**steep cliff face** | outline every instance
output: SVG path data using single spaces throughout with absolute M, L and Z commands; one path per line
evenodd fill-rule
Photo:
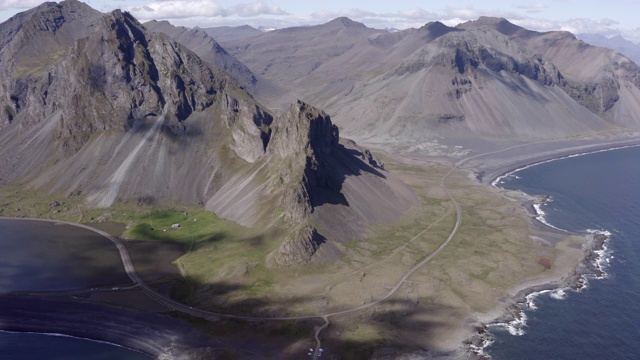
M 4 123 L 0 130 L 0 185 L 20 181 L 30 187 L 61 196 L 83 196 L 88 206 L 109 207 L 118 202 L 173 203 L 203 204 L 220 216 L 247 226 L 278 227 L 283 235 L 282 245 L 270 257 L 270 264 L 276 266 L 302 266 L 310 262 L 331 260 L 340 254 L 334 243 L 345 240 L 342 234 L 361 239 L 372 224 L 395 220 L 414 203 L 415 195 L 407 186 L 396 181 L 371 154 L 353 143 L 340 140 L 338 130 L 327 114 L 300 101 L 275 118 L 224 71 L 209 65 L 192 52 L 163 34 L 149 32 L 129 14 L 118 11 L 102 15 L 73 0 L 54 4 L 45 4 L 0 26 L 1 34 L 11 34 L 12 39 L 2 38 L 0 77 L 0 100 L 6 103 Z M 68 32 L 75 35 L 51 45 L 60 53 L 53 58 L 49 51 L 23 58 L 19 56 L 30 42 L 21 42 L 22 36 L 49 41 Z M 346 221 L 336 224 L 330 215 L 339 213 Z M 29 58 L 38 64 L 21 62 Z
M 299 97 L 328 111 L 344 135 L 357 140 L 409 151 L 437 139 L 460 139 L 477 138 L 494 143 L 510 139 L 517 141 L 533 141 L 596 133 L 600 131 L 640 126 L 639 107 L 640 91 L 637 66 L 618 53 L 582 43 L 566 32 L 538 33 L 521 28 L 503 19 L 482 18 L 452 28 L 436 22 L 420 27 L 389 34 L 338 20 L 314 27 L 285 29 L 238 40 L 230 49 L 233 54 L 253 70 L 296 91 Z M 340 28 L 350 36 L 325 36 L 330 32 Z M 307 59 L 297 66 L 280 60 Z
M 339 133 L 338 128 L 331 121 L 328 115 L 302 102 L 298 101 L 295 105 L 291 106 L 289 110 L 276 125 L 267 153 L 272 157 L 272 163 L 277 165 L 271 168 L 272 176 L 277 176 L 280 182 L 276 187 L 286 189 L 286 194 L 282 198 L 282 206 L 285 210 L 285 220 L 292 223 L 300 223 L 310 212 L 310 208 L 314 202 L 314 189 L 319 187 L 336 190 L 340 189 L 340 180 L 336 179 L 336 172 L 332 163 L 333 153 L 338 151 Z
M 394 177 L 385 172 L 381 164 L 369 151 L 358 148 L 356 144 L 340 141 L 338 129 L 327 114 L 299 100 L 276 122 L 267 153 L 269 157 L 269 192 L 276 194 L 284 223 L 293 230 L 273 256 L 274 264 L 284 266 L 300 266 L 306 264 L 321 247 L 327 247 L 326 253 L 337 254 L 334 243 L 364 236 L 369 225 L 386 221 L 392 221 L 412 204 L 416 196 L 404 184 L 394 183 Z M 336 213 L 342 212 L 342 225 L 326 226 L 331 223 L 331 212 Z M 381 197 L 371 201 L 370 196 L 376 197 L 376 188 L 380 188 Z M 389 217 L 381 215 L 387 208 L 394 214 Z M 370 207 L 370 212 L 359 212 L 360 207 Z M 342 234 L 350 234 L 345 239 Z
M 564 76 L 564 81 L 558 85 L 572 98 L 595 114 L 605 119 L 622 125 L 627 126 L 632 115 L 629 106 L 634 107 L 633 103 L 638 101 L 623 89 L 640 88 L 639 67 L 629 59 L 617 52 L 609 49 L 593 46 L 579 40 L 572 33 L 559 31 L 539 33 L 522 28 L 500 18 L 482 17 L 477 20 L 465 23 L 457 27 L 471 31 L 494 30 L 507 36 L 511 41 L 515 42 L 532 53 L 554 64 Z M 634 124 L 640 124 L 640 120 L 636 117 Z
M 80 39 L 89 36 L 93 29 L 101 20 L 103 14 L 78 1 L 72 0 L 59 3 L 45 3 L 38 7 L 16 15 L 0 25 L 0 104 L 2 108 L 0 112 L 0 128 L 15 120 L 21 114 L 27 114 L 23 117 L 33 119 L 48 111 L 41 109 L 47 105 L 47 92 L 56 75 L 51 73 L 54 68 L 60 64 L 70 48 Z M 65 77 L 65 82 L 71 80 Z
M 25 114 L 23 123 L 27 126 L 57 111 L 62 113 L 57 130 L 61 153 L 68 156 L 78 151 L 96 131 L 130 128 L 134 120 L 160 115 L 167 104 L 170 121 L 181 122 L 195 111 L 200 111 L 213 104 L 213 97 L 222 85 L 220 79 L 192 53 L 178 45 L 165 36 L 148 34 L 136 20 L 128 14 L 116 11 L 102 17 L 95 26 L 91 35 L 78 41 L 65 51 L 65 56 L 53 66 L 36 73 L 6 77 L 3 97 L 15 105 L 15 117 Z
M 176 41 L 188 48 L 195 53 L 204 61 L 211 65 L 228 73 L 235 79 L 249 92 L 253 94 L 256 90 L 258 79 L 246 66 L 230 54 L 213 38 L 207 34 L 204 30 L 173 26 L 168 21 L 157 21 L 153 20 L 144 24 L 145 28 L 157 33 L 164 33 Z
M 318 188 L 325 188 L 339 191 L 340 185 L 337 180 L 332 178 L 335 172 L 330 163 L 334 152 L 338 151 L 339 132 L 337 126 L 333 125 L 328 115 L 298 100 L 276 125 L 268 151 L 271 158 L 270 176 L 273 180 L 271 187 L 279 193 L 279 206 L 283 211 L 283 220 L 294 229 L 281 246 L 274 258 L 276 265 L 304 265 L 325 240 L 311 224 L 311 214 L 315 203 L 319 201 L 317 193 Z
M 374 224 L 395 221 L 416 202 L 415 192 L 383 169 L 382 164 L 367 151 L 352 142 L 339 139 L 338 129 L 327 114 L 299 100 L 280 115 L 273 118 L 265 153 L 250 165 L 237 172 L 208 199 L 206 207 L 222 217 L 233 220 L 247 226 L 274 224 L 284 230 L 285 235 L 281 246 L 271 254 L 269 262 L 272 266 L 300 267 L 310 262 L 328 261 L 340 256 L 335 243 L 366 237 L 369 228 Z

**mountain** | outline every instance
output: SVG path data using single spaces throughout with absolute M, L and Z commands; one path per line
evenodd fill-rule
M 247 25 L 232 27 L 228 26 L 205 28 L 199 29 L 205 32 L 212 37 L 223 43 L 232 43 L 239 40 L 251 37 L 262 34 L 264 31 L 252 27 Z
M 440 139 L 453 144 L 459 139 L 478 139 L 495 143 L 561 138 L 640 125 L 637 65 L 617 52 L 588 45 L 566 32 L 539 33 L 527 30 L 499 18 L 482 18 L 452 28 L 436 21 L 417 29 L 410 29 L 392 33 L 371 29 L 343 17 L 322 25 L 300 28 L 281 29 L 225 45 L 231 53 L 255 72 L 293 91 L 303 100 L 326 110 L 346 136 L 397 150 L 409 150 Z
M 559 31 L 543 33 L 539 33 L 520 28 L 512 24 L 505 25 L 506 20 L 493 18 L 480 18 L 479 20 L 459 25 L 459 27 L 470 29 L 494 29 L 508 36 L 519 44 L 535 54 L 553 63 L 561 73 L 566 81 L 562 86 L 564 91 L 577 102 L 585 107 L 595 114 L 613 124 L 624 127 L 637 127 L 640 123 L 638 100 L 640 100 L 640 79 L 638 75 L 640 68 L 634 62 L 617 52 L 609 49 L 589 45 L 579 40 L 572 33 Z
M 640 64 L 640 45 L 626 39 L 619 35 L 608 38 L 599 34 L 585 34 L 576 34 L 577 38 L 589 44 L 596 46 L 603 47 L 615 50 L 619 52 L 633 61 L 637 64 Z
M 326 24 L 315 26 L 288 28 L 265 32 L 258 36 L 242 39 L 232 43 L 221 42 L 225 48 L 250 67 L 255 73 L 278 82 L 292 90 L 297 81 L 319 68 L 326 61 L 347 52 L 370 36 L 384 31 L 367 28 L 363 25 L 345 18 L 338 18 Z
M 0 126 L 0 185 L 17 183 L 58 196 L 82 196 L 89 207 L 109 207 L 117 202 L 201 204 L 221 217 L 264 229 L 276 227 L 283 231 L 283 246 L 272 254 L 273 266 L 300 266 L 317 258 L 333 259 L 340 255 L 334 243 L 343 240 L 338 230 L 363 235 L 371 224 L 398 219 L 415 201 L 415 194 L 378 165 L 369 152 L 339 138 L 337 129 L 326 114 L 302 102 L 295 102 L 283 115 L 273 116 L 221 67 L 212 65 L 165 34 L 150 31 L 129 14 L 118 10 L 102 14 L 75 0 L 66 0 L 59 3 L 47 3 L 12 18 L 0 25 L 0 99 L 3 110 Z M 322 227 L 334 219 L 321 215 L 332 205 L 352 221 L 335 228 Z M 218 55 L 232 63 L 222 50 L 209 55 L 212 63 Z M 205 34 L 200 34 L 212 50 L 219 49 Z M 367 213 L 360 209 L 372 207 Z
M 144 24 L 145 28 L 151 31 L 159 33 L 164 33 L 193 52 L 210 65 L 226 72 L 241 84 L 243 88 L 255 97 L 259 99 L 269 99 L 273 98 L 274 94 L 280 94 L 281 90 L 274 86 L 267 80 L 261 78 L 252 73 L 246 66 L 230 54 L 212 37 L 204 30 L 181 27 L 176 27 L 165 21 L 157 21 L 153 20 Z

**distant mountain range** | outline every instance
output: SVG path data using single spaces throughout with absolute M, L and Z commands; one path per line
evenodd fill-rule
M 304 100 L 328 111 L 346 136 L 374 143 L 394 143 L 400 146 L 436 139 L 477 138 L 491 141 L 559 138 L 619 128 L 637 128 L 640 123 L 638 66 L 616 51 L 588 45 L 567 32 L 538 33 L 516 26 L 503 19 L 485 17 L 452 28 L 438 22 L 430 23 L 418 29 L 410 29 L 392 33 L 370 28 L 346 18 L 339 18 L 323 25 L 283 29 L 220 43 L 233 55 L 248 66 L 253 72 L 295 93 Z
M 603 47 L 615 50 L 626 56 L 637 64 L 640 64 L 640 45 L 626 39 L 619 35 L 608 38 L 599 34 L 588 34 L 576 34 L 577 38 L 591 45 Z

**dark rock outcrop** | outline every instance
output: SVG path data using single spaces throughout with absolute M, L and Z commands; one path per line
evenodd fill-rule
M 309 225 L 305 225 L 300 227 L 293 231 L 292 230 L 274 255 L 273 259 L 276 265 L 280 266 L 295 267 L 305 266 L 311 259 L 314 254 L 318 249 L 326 240 L 319 234 L 315 228 Z
M 63 15 L 68 12 L 78 16 L 75 8 L 81 6 L 75 1 L 65 1 L 54 6 L 44 4 L 34 12 L 10 44 L 2 50 L 0 55 L 6 64 L 11 56 L 21 59 L 20 55 L 29 49 L 20 39 L 24 37 L 39 39 L 57 38 L 55 33 L 66 32 L 88 35 L 70 44 L 58 43 L 55 48 L 64 54 L 52 63 L 50 51 L 28 57 L 30 62 L 39 62 L 40 66 L 25 68 L 23 64 L 1 67 L 2 81 L 0 96 L 13 119 L 22 117 L 24 126 L 28 127 L 60 111 L 60 120 L 57 129 L 58 151 L 65 157 L 73 155 L 98 131 L 129 129 L 134 120 L 160 115 L 167 104 L 170 121 L 181 122 L 195 111 L 200 111 L 212 105 L 214 96 L 223 86 L 224 78 L 217 75 L 192 53 L 163 35 L 149 33 L 129 14 L 117 10 L 96 20 L 92 11 L 89 21 L 72 17 L 68 19 Z M 34 22 L 43 26 L 26 27 Z M 77 22 L 87 25 L 82 27 Z
M 48 3 L 14 17 L 0 26 L 0 104 L 0 184 L 21 182 L 27 186 L 59 196 L 82 194 L 88 206 L 109 207 L 118 202 L 155 204 L 172 203 L 203 204 L 221 217 L 249 226 L 280 229 L 284 243 L 269 257 L 276 266 L 302 266 L 311 261 L 317 252 L 328 246 L 328 254 L 340 254 L 334 243 L 342 240 L 336 233 L 361 236 L 370 224 L 393 221 L 414 202 L 415 193 L 387 173 L 371 153 L 350 142 L 340 142 L 338 129 L 324 112 L 299 101 L 280 116 L 274 117 L 221 67 L 213 66 L 165 34 L 150 32 L 128 13 L 117 10 L 104 15 L 75 0 L 67 0 L 58 4 Z M 345 20 L 334 24 L 336 28 L 368 32 L 363 26 Z M 340 211 L 346 231 L 321 214 L 335 214 Z M 48 44 L 35 53 L 30 44 Z
M 153 20 L 144 24 L 146 28 L 153 32 L 166 34 L 174 40 L 183 45 L 195 53 L 204 61 L 214 67 L 229 73 L 235 80 L 239 82 L 244 89 L 253 94 L 255 93 L 258 80 L 254 74 L 242 63 L 230 54 L 213 38 L 203 30 L 199 29 L 191 29 L 183 27 L 177 27 L 172 25 L 166 21 L 157 21 Z
M 272 164 L 271 173 L 277 184 L 275 188 L 282 189 L 279 206 L 283 209 L 283 219 L 289 225 L 297 228 L 281 246 L 275 258 L 277 265 L 289 265 L 306 263 L 322 242 L 322 238 L 310 224 L 310 219 L 316 194 L 318 188 L 339 190 L 341 184 L 331 176 L 336 173 L 331 164 L 332 153 L 337 150 L 339 138 L 338 128 L 331 121 L 328 115 L 298 100 L 276 125 L 268 149 Z

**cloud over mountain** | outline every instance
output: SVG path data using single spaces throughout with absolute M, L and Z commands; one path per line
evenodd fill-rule
M 143 20 L 182 19 L 200 19 L 200 21 L 210 21 L 214 18 L 238 17 L 243 18 L 258 17 L 262 15 L 288 15 L 288 13 L 277 6 L 272 5 L 263 0 L 259 0 L 251 3 L 243 3 L 227 8 L 222 5 L 216 0 L 172 0 L 168 1 L 156 1 L 137 6 L 130 6 L 125 9 L 129 11 L 135 16 Z

